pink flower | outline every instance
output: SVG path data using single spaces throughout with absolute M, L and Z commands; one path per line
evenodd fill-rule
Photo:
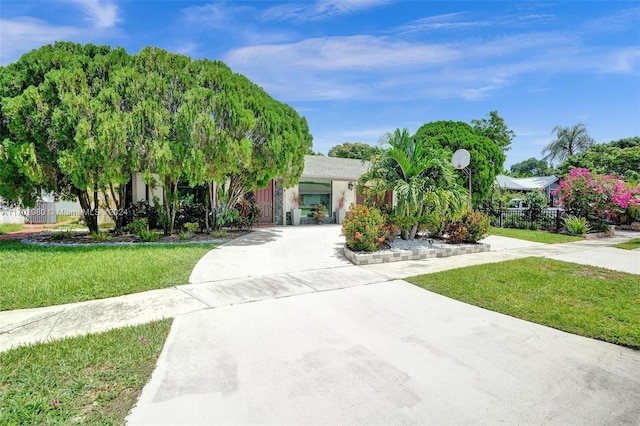
M 55 399 L 51 401 L 50 400 L 49 405 L 50 407 L 54 407 L 55 408 L 59 406 L 60 402 L 58 399 Z
M 148 340 L 143 336 L 139 336 L 138 339 L 139 342 L 144 344 L 148 343 Z

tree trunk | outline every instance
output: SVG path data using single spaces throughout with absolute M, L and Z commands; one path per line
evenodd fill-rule
M 418 230 L 418 224 L 414 224 L 411 229 L 409 235 L 409 240 L 414 240 Z
M 418 224 L 416 224 L 412 225 L 412 226 L 409 231 L 408 231 L 404 229 L 401 230 L 400 235 L 403 240 L 414 240 L 418 230 Z
M 82 215 L 85 222 L 88 228 L 90 233 L 98 233 L 98 211 L 92 209 L 90 196 L 88 190 L 81 190 L 74 187 L 74 191 L 78 198 L 79 203 L 82 209 Z

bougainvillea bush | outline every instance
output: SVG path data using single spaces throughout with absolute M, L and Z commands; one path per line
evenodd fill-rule
M 565 180 L 561 181 L 558 189 L 554 191 L 553 195 L 558 195 L 562 206 L 569 213 L 576 216 L 585 218 L 597 229 L 602 229 L 608 221 L 624 213 L 630 208 L 640 208 L 640 187 L 632 187 L 614 175 L 607 175 L 591 174 L 589 170 L 584 168 L 575 168 L 569 172 Z
M 352 205 L 349 212 L 347 212 L 342 224 L 342 232 L 346 239 L 346 243 L 348 248 L 355 251 L 373 251 L 377 250 L 379 245 L 385 240 L 386 232 L 385 228 L 386 222 L 385 217 L 377 207 L 362 205 Z

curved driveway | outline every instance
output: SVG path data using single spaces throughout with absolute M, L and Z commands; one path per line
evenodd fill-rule
M 154 373 L 128 420 L 130 424 L 447 424 L 638 424 L 640 413 L 640 352 L 554 330 L 442 297 L 399 280 L 390 280 L 379 272 L 352 266 L 341 256 L 340 228 L 329 226 L 268 228 L 212 251 L 197 265 L 185 290 L 211 308 L 177 317 Z M 535 252 L 536 246 L 521 247 L 524 254 Z M 463 265 L 468 257 L 460 256 L 459 265 Z

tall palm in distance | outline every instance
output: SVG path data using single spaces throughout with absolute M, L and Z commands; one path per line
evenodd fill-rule
M 584 123 L 578 123 L 571 127 L 555 126 L 551 133 L 556 135 L 556 139 L 554 140 L 542 150 L 543 160 L 548 161 L 552 161 L 556 159 L 563 162 L 570 156 L 587 149 L 595 144 L 595 140 L 591 138 Z

